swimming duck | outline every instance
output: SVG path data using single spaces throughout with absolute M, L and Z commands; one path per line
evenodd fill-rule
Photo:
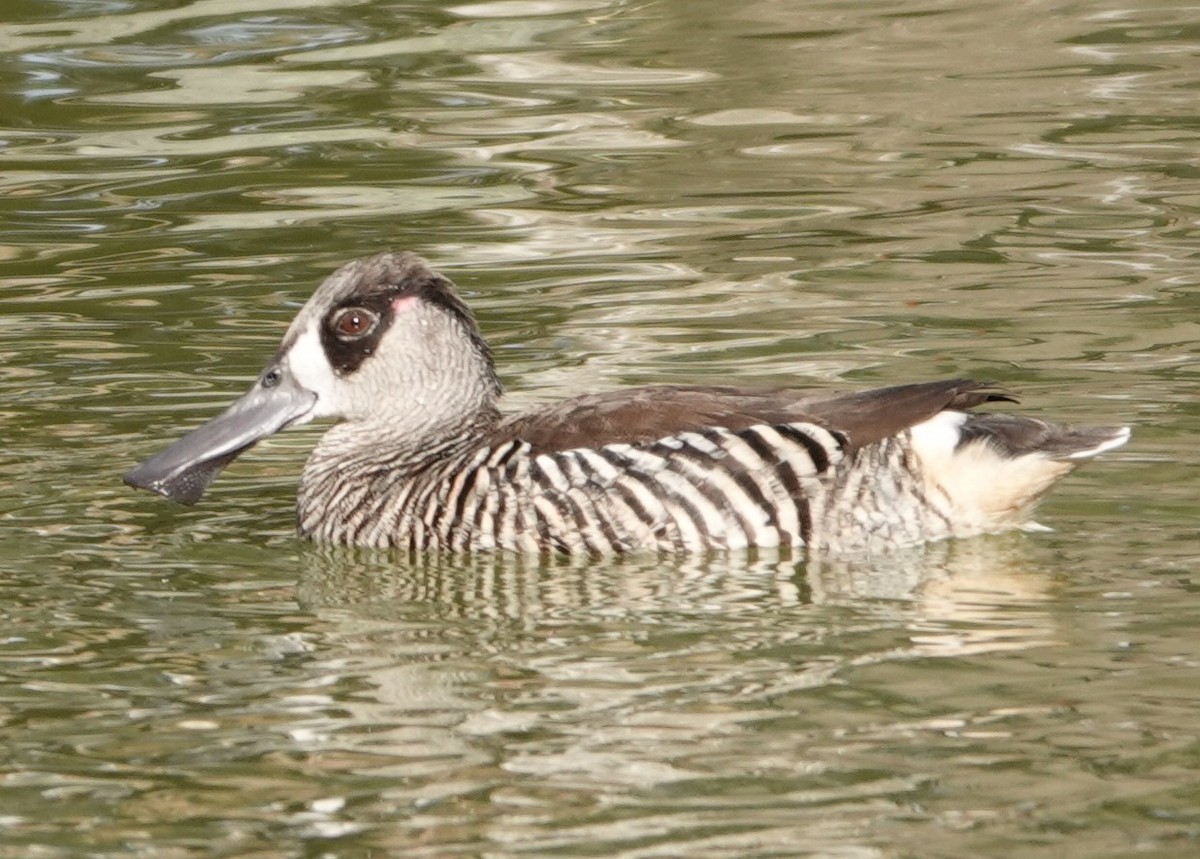
M 1064 427 L 1028 417 L 972 411 L 976 406 L 1013 398 L 990 384 L 956 379 L 838 394 L 691 386 L 660 386 L 582 396 L 514 417 L 503 417 L 498 407 L 501 391 L 489 347 L 452 283 L 411 253 L 385 253 L 345 264 L 322 283 L 291 324 L 279 349 L 248 392 L 226 411 L 128 472 L 125 482 L 186 504 L 197 502 L 220 470 L 261 439 L 280 430 L 326 417 L 337 421 L 320 439 L 303 470 L 298 491 L 298 531 L 313 540 L 416 550 L 508 550 L 581 554 L 800 546 L 819 551 L 868 551 L 1013 529 L 1040 530 L 1029 516 L 1039 497 L 1079 463 L 1127 442 L 1127 427 Z

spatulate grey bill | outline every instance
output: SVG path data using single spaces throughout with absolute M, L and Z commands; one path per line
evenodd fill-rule
M 192 431 L 169 447 L 130 470 L 125 476 L 126 483 L 138 487 L 153 490 L 174 501 L 192 505 L 201 498 L 211 482 L 227 464 L 258 441 L 296 423 L 304 422 L 316 403 L 316 395 L 298 385 L 286 367 L 273 366 L 264 373 L 250 390 L 218 417 Z
M 820 551 L 869 551 L 1012 529 L 1039 530 L 1031 510 L 1051 485 L 1083 461 L 1126 443 L 1126 427 L 1068 427 L 1018 415 L 977 412 L 976 407 L 1013 398 L 989 384 L 955 378 L 843 394 L 703 386 L 657 386 L 574 398 L 518 416 L 504 417 L 491 352 L 452 283 L 412 253 L 386 253 L 348 263 L 327 278 L 298 314 L 264 373 L 233 407 L 127 473 L 126 482 L 184 503 L 195 503 L 223 467 L 266 435 L 318 418 L 334 419 L 302 469 L 297 509 L 300 534 L 323 541 L 414 550 L 558 552 L 576 554 L 801 546 Z

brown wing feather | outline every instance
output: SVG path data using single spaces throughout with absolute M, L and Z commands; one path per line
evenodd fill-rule
M 573 398 L 505 421 L 496 430 L 496 441 L 519 438 L 530 443 L 537 452 L 599 447 L 606 444 L 647 442 L 682 432 L 718 426 L 737 431 L 756 424 L 775 425 L 809 421 L 846 434 L 854 446 L 864 446 L 895 434 L 946 409 L 967 409 L 986 402 L 1001 400 L 1012 401 L 1012 397 L 989 383 L 957 379 L 898 386 L 840 395 L 779 389 L 754 391 L 720 387 L 656 386 Z

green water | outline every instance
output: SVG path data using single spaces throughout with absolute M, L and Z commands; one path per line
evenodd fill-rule
M 135 857 L 748 857 L 1193 856 L 1200 846 L 1200 668 L 1196 357 L 1200 328 L 1196 10 L 1175 3 L 781 2 L 518 0 L 459 4 L 338 0 L 23 0 L 6 4 L 0 28 L 0 857 Z M 1042 511 L 1055 533 L 963 541 L 864 562 L 755 556 L 541 563 L 507 557 L 419 562 L 300 544 L 291 533 L 295 481 L 316 429 L 283 434 L 241 459 L 189 510 L 123 487 L 119 474 L 222 407 L 255 376 L 312 286 L 338 263 L 386 248 L 416 249 L 459 282 L 496 349 L 513 408 L 585 390 L 677 381 L 846 388 L 958 375 L 995 379 L 1020 391 L 1027 412 L 1085 423 L 1132 423 L 1134 442 L 1066 481 Z

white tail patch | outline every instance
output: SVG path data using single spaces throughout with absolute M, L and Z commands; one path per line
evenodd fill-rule
M 1115 430 L 1112 437 L 1091 448 L 1070 454 L 1067 458 L 1071 460 L 1084 460 L 1092 458 L 1100 454 L 1123 446 L 1131 438 L 1131 429 L 1126 426 Z
M 913 449 L 921 461 L 928 490 L 935 497 L 940 493 L 950 502 L 951 525 L 956 536 L 1020 529 L 1029 531 L 1049 530 L 1029 519 L 1034 505 L 1054 483 L 1073 469 L 1077 462 L 1123 444 L 1129 436 L 1127 429 L 1091 449 L 1070 454 L 1067 458 L 1051 459 L 1045 452 L 1035 451 L 1012 456 L 982 438 L 959 447 L 963 427 L 969 417 L 965 412 L 947 411 L 912 427 L 910 433 Z

